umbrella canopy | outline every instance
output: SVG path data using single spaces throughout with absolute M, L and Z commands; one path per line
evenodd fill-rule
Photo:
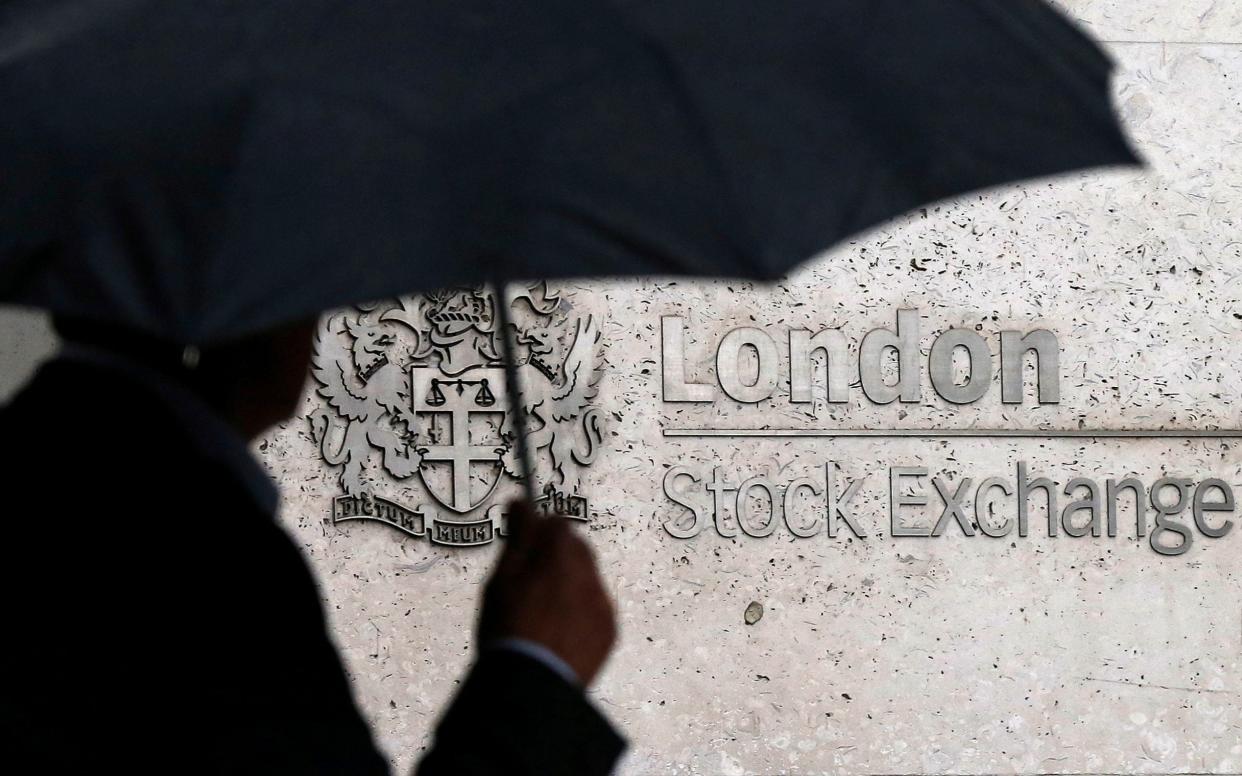
M 1093 43 L 1039 0 L 782 0 L 569 0 L 554 2 L 367 0 L 9 0 L 0 17 L 0 300 L 119 323 L 181 342 L 207 344 L 352 302 L 500 277 L 630 276 L 648 273 L 772 278 L 850 235 L 928 201 L 1024 178 L 1134 160 L 1109 107 L 1109 62 Z

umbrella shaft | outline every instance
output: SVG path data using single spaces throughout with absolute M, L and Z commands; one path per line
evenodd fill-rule
M 502 351 L 509 404 L 519 464 L 526 499 L 533 505 L 536 499 L 533 453 L 528 444 L 528 421 L 523 409 L 521 388 L 516 361 L 516 348 L 510 318 L 508 293 L 506 283 L 498 280 L 493 285 L 496 304 L 496 321 L 500 331 Z

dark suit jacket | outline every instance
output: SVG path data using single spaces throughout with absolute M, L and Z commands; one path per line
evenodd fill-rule
M 11 774 L 68 772 L 384 774 L 388 769 L 354 703 L 346 676 L 327 633 L 316 586 L 300 552 L 229 467 L 203 454 L 147 383 L 109 368 L 61 360 L 46 364 L 27 388 L 0 413 L 4 455 L 0 515 L 4 538 L 0 573 L 6 613 L 0 647 L 0 736 L 4 741 L 0 769 Z M 420 774 L 601 774 L 610 771 L 624 744 L 578 690 L 529 657 L 496 651 L 479 658 L 437 730 L 436 743 L 419 768 Z

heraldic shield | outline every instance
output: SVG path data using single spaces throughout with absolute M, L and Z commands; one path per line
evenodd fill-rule
M 502 456 L 506 449 L 502 433 L 507 405 L 503 367 L 498 365 L 480 365 L 449 377 L 437 367 L 414 365 L 411 369 L 411 398 L 414 412 L 418 421 L 421 459 L 419 474 L 427 490 L 442 506 L 459 513 L 469 512 L 485 502 L 499 483 L 502 473 Z

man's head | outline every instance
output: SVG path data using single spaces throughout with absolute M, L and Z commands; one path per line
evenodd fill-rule
M 216 410 L 248 439 L 256 437 L 272 426 L 289 418 L 296 412 L 311 362 L 313 336 L 317 319 L 311 318 L 292 322 L 228 342 L 196 348 L 116 326 L 85 320 L 56 316 L 52 323 L 63 340 L 108 350 L 136 361 L 190 388 Z

